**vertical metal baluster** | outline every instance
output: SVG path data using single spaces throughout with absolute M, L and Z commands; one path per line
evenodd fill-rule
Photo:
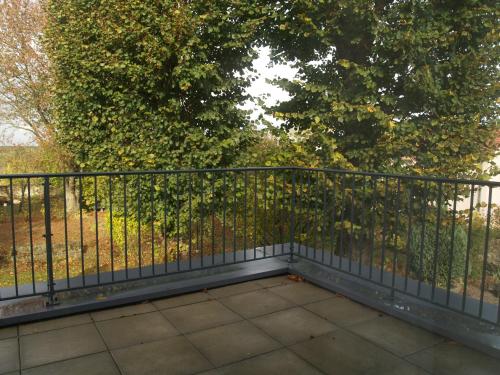
M 451 282 L 453 262 L 454 252 L 455 237 L 456 217 L 456 210 L 458 194 L 458 184 L 456 183 L 454 184 L 453 207 L 452 220 L 451 237 L 451 241 L 449 253 L 448 257 L 449 257 L 447 280 L 446 299 L 446 306 L 450 306 L 449 305 L 451 286 Z
M 155 222 L 155 217 L 156 215 L 154 205 L 154 197 L 155 181 L 155 177 L 152 173 L 150 176 L 150 199 L 151 221 L 151 258 L 152 274 L 155 275 L 155 230 L 154 226 Z
M 247 187 L 248 181 L 247 174 L 247 170 L 244 170 L 244 198 L 243 211 L 244 209 L 243 218 L 243 222 L 244 220 L 243 227 L 243 243 L 244 261 L 246 261 L 247 255 L 246 257 L 247 249 L 247 238 L 246 234 L 247 222 Z
M 263 235 L 263 245 L 264 257 L 266 257 L 266 243 L 267 245 L 266 238 L 267 218 L 267 170 L 263 170 L 264 178 L 264 191 L 263 196 L 264 210 L 263 229 L 262 227 Z
M 227 171 L 223 171 L 223 188 L 222 186 L 223 193 L 223 213 L 222 234 L 222 246 L 223 260 L 223 264 L 227 263 L 226 262 L 226 221 L 227 199 Z
M 188 237 L 189 235 L 188 244 L 188 254 L 189 270 L 193 269 L 192 268 L 192 175 L 189 171 L 188 176 Z
M 400 208 L 400 204 L 401 198 L 400 200 L 401 190 L 401 182 L 400 178 L 397 178 L 397 185 L 396 200 L 395 213 L 394 236 L 394 248 L 393 252 L 392 271 L 391 294 L 392 297 L 394 297 L 395 287 L 395 281 L 397 265 L 397 255 L 398 233 L 399 226 Z
M 366 223 L 366 206 L 365 202 L 366 192 L 366 177 L 362 175 L 362 187 L 361 210 L 361 228 L 360 235 L 358 241 L 358 248 L 359 246 L 358 255 L 358 275 L 361 275 L 362 269 L 364 239 L 366 233 L 365 229 Z
M 204 233 L 204 177 L 203 173 L 199 173 L 200 183 L 200 264 L 203 269 L 204 263 L 204 252 L 203 247 Z
M 422 198 L 422 223 L 420 243 L 419 269 L 418 281 L 417 292 L 417 296 L 420 296 L 421 286 L 422 281 L 423 277 L 423 260 L 424 242 L 425 238 L 426 216 L 427 211 L 428 189 L 428 181 L 425 181 L 424 186 L 424 194 Z
M 258 173 L 256 169 L 254 172 L 254 192 L 253 213 L 253 229 L 254 233 L 253 240 L 253 259 L 256 259 L 256 254 L 257 234 L 257 206 L 258 202 L 257 197 L 257 187 L 258 189 L 257 176 Z
M 176 175 L 176 238 L 177 236 L 176 259 L 177 271 L 180 271 L 180 191 L 179 172 L 177 172 Z
M 137 195 L 138 204 L 137 213 L 138 221 L 137 226 L 138 224 L 138 251 L 139 271 L 139 278 L 143 277 L 142 276 L 142 249 L 141 228 L 142 201 L 141 192 L 141 175 L 137 175 L 137 187 L 138 197 Z
M 66 284 L 67 288 L 70 288 L 69 273 L 69 256 L 68 241 L 67 218 L 67 205 L 66 198 L 67 194 L 66 187 L 66 179 L 64 176 L 62 181 L 63 187 L 63 208 L 64 230 L 65 251 L 66 271 Z M 31 240 L 31 229 L 32 225 L 31 220 L 31 212 L 30 213 L 30 242 Z M 30 198 L 28 193 L 29 201 L 29 205 L 31 206 Z M 28 190 L 30 190 L 29 187 L 29 179 L 28 182 Z M 30 206 L 30 211 L 32 210 Z
M 311 188 L 311 176 L 312 172 L 308 170 L 307 175 L 307 206 L 305 215 L 306 227 L 305 239 L 306 243 L 306 256 L 308 259 L 309 255 L 310 242 L 311 224 L 311 219 L 310 221 L 311 213 L 311 203 L 312 199 Z
M 492 195 L 493 190 L 491 186 L 489 186 L 488 203 L 487 214 L 487 218 L 485 231 L 485 237 L 483 258 L 483 262 L 481 284 L 480 301 L 479 308 L 479 312 L 478 317 L 482 318 L 483 307 L 484 297 L 484 293 L 486 277 L 488 257 L 489 243 L 489 239 L 491 220 Z
M 33 294 L 37 293 L 36 292 L 35 274 L 34 257 L 33 231 L 32 214 L 31 184 L 31 179 L 29 178 L 27 179 L 28 197 L 28 211 L 29 233 L 30 250 L 31 268 L 31 273 Z M 68 252 L 67 241 L 66 218 L 66 205 L 64 208 L 65 230 L 66 257 L 66 266 L 67 284 L 68 289 L 69 287 L 69 273 Z M 63 183 L 64 186 L 64 180 Z
M 236 261 L 237 241 L 237 236 L 236 234 L 237 230 L 236 226 L 237 222 L 236 220 L 237 214 L 237 175 L 236 171 L 233 171 L 233 263 L 237 262 Z
M 351 196 L 351 202 L 350 223 L 350 231 L 349 252 L 349 259 L 348 268 L 350 273 L 352 269 L 352 255 L 353 251 L 354 235 L 354 227 L 355 199 L 354 201 L 356 185 L 355 183 L 356 179 L 356 175 L 352 175 Z
M 296 224 L 295 217 L 295 209 L 297 196 L 296 195 L 296 177 L 295 170 L 292 170 L 292 194 L 291 198 L 290 225 L 290 248 L 289 252 L 290 254 L 288 259 L 289 263 L 294 263 L 295 229 Z
M 80 239 L 81 261 L 82 284 L 84 286 L 86 285 L 85 274 L 84 243 L 83 236 L 84 238 L 83 231 L 83 211 L 82 207 L 83 201 L 82 190 L 82 178 L 83 177 L 79 176 L 79 208 L 80 230 Z
M 272 250 L 273 258 L 276 254 L 275 253 L 275 241 L 276 221 L 277 223 L 276 217 L 276 213 L 277 195 L 276 188 L 277 190 L 276 170 L 273 170 L 273 211 L 272 218 L 273 216 L 272 237 Z
M 165 172 L 163 175 L 163 187 L 164 199 L 163 220 L 164 234 L 163 232 L 164 240 L 164 263 L 165 273 L 169 272 L 168 271 L 168 241 L 167 220 L 167 216 L 168 212 L 167 209 L 168 205 L 167 196 L 167 175 Z
M 300 256 L 301 252 L 301 237 L 303 224 L 302 221 L 302 209 L 303 203 L 302 205 L 303 189 L 303 174 L 301 170 L 298 170 L 299 174 L 298 185 L 298 196 L 296 196 L 296 200 L 298 200 L 298 205 L 297 210 L 298 214 L 298 218 L 296 218 L 296 225 L 298 233 L 299 233 L 298 236 L 294 236 L 294 238 L 297 237 L 298 247 L 298 253 Z
M 281 214 L 281 222 L 280 226 L 281 226 L 280 234 L 281 250 L 281 254 L 285 253 L 284 252 L 284 233 L 286 218 L 286 174 L 287 173 L 283 172 L 282 191 L 283 197 L 282 195 Z M 292 173 L 296 173 L 293 170 Z
M 384 177 L 384 199 L 383 218 L 382 241 L 381 259 L 380 272 L 380 281 L 383 285 L 384 280 L 385 266 L 385 253 L 386 247 L 387 225 L 387 211 L 388 189 L 388 177 Z
M 98 205 L 97 200 L 98 202 L 97 193 L 97 176 L 94 176 L 93 180 L 94 186 L 94 210 L 95 222 L 95 226 L 96 256 L 96 262 L 97 280 L 97 284 L 100 284 L 100 268 L 99 247 L 99 238 L 98 234 L 99 230 L 98 221 Z
M 48 301 L 48 305 L 54 305 L 56 302 L 55 292 L 54 273 L 53 269 L 52 244 L 51 216 L 50 188 L 50 181 L 49 177 L 44 177 L 44 206 L 45 212 L 44 216 L 45 222 L 45 234 L 46 250 L 47 272 L 47 281 Z M 17 278 L 16 280 L 16 297 L 17 295 Z M 11 186 L 11 193 L 12 191 L 12 184 Z
M 124 241 L 125 263 L 125 274 L 127 281 L 129 277 L 128 274 L 128 225 L 127 220 L 128 216 L 127 197 L 127 176 L 123 174 L 123 185 L 124 191 L 123 189 L 124 211 Z
M 316 171 L 316 182 L 315 180 L 316 188 L 315 201 L 314 208 L 313 229 L 313 254 L 314 260 L 316 260 L 317 250 L 317 227 L 318 215 L 317 210 L 318 212 L 319 190 L 319 184 L 320 186 L 319 177 L 319 173 L 320 172 Z
M 323 172 L 323 202 L 322 200 L 323 208 L 323 213 L 321 231 L 321 262 L 323 265 L 325 258 L 325 252 L 326 232 L 326 227 L 328 211 L 327 206 L 328 206 L 327 197 L 327 181 L 326 172 Z
M 114 280 L 114 257 L 113 224 L 113 180 L 112 182 L 113 176 L 110 175 L 109 178 L 108 186 L 109 190 L 109 209 L 110 231 L 110 249 L 111 271 L 111 278 L 113 282 Z
M 215 182 L 216 176 L 215 171 L 212 175 L 211 184 L 211 247 L 212 265 L 216 264 L 215 263 Z
M 15 289 L 15 293 L 16 297 L 19 296 L 18 278 L 17 271 L 17 251 L 16 247 L 15 224 L 14 208 L 13 187 L 13 179 L 12 176 L 9 180 L 9 184 L 10 190 L 9 189 L 10 201 L 10 209 L 11 233 L 12 247 L 13 267 L 14 275 Z
M 329 264 L 331 268 L 333 265 L 333 260 L 335 252 L 336 245 L 335 240 L 335 232 L 336 234 L 335 227 L 337 210 L 336 209 L 336 176 L 337 175 L 333 174 L 333 188 L 332 209 L 332 218 L 331 233 L 330 237 L 331 247 L 330 261 Z
M 436 228 L 435 237 L 435 242 L 433 260 L 433 275 L 432 284 L 431 297 L 431 301 L 434 301 L 436 283 L 437 275 L 437 261 L 439 254 L 440 236 L 441 216 L 442 184 L 443 183 L 439 182 L 438 187 L 437 210 Z
M 375 233 L 376 209 L 377 187 L 377 182 L 376 177 L 372 177 L 371 181 L 372 189 L 371 215 L 370 241 L 370 252 L 369 275 L 369 279 L 372 280 L 373 270 L 374 251 Z
M 465 265 L 464 280 L 464 284 L 462 300 L 462 311 L 465 310 L 467 294 L 468 279 L 470 254 L 472 241 L 472 224 L 473 220 L 474 202 L 474 190 L 475 186 L 473 183 L 471 186 L 471 191 L 469 213 L 469 219 L 468 228 L 467 241 L 466 256 Z
M 341 191 L 341 199 L 340 212 L 341 216 L 340 221 L 341 227 L 340 234 L 339 253 L 339 257 L 338 268 L 342 270 L 342 265 L 344 249 L 344 230 L 345 208 L 345 188 L 346 190 L 345 182 L 346 174 L 344 173 L 342 174 Z
M 408 286 L 409 264 L 411 247 L 412 233 L 412 225 L 413 203 L 413 180 L 409 180 L 410 187 L 409 185 L 408 204 L 408 228 L 407 237 L 406 250 L 405 263 L 406 261 L 405 268 L 405 284 L 404 289 L 406 293 Z

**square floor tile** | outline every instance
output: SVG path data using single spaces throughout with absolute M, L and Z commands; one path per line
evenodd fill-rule
M 160 310 L 165 309 L 182 306 L 209 300 L 211 297 L 208 293 L 202 292 L 196 292 L 198 293 L 193 293 L 162 299 L 156 300 L 152 302 L 155 307 Z
M 150 303 L 141 303 L 139 304 L 131 305 L 114 308 L 102 310 L 91 313 L 91 315 L 94 321 L 100 321 L 136 315 L 156 311 L 156 309 L 154 305 Z
M 353 332 L 400 356 L 404 356 L 431 346 L 442 341 L 443 338 L 424 330 L 397 319 L 388 316 L 384 316 L 351 326 L 346 328 Z
M 294 308 L 255 318 L 251 320 L 252 322 L 271 336 L 285 345 L 290 345 L 297 342 L 307 340 L 335 330 L 337 327 L 326 320 L 300 307 Z
M 430 372 L 438 374 L 462 375 L 467 375 L 471 374 L 478 375 L 492 375 L 500 373 L 500 360 L 466 347 L 455 342 L 447 341 L 407 357 L 409 361 L 417 365 L 426 369 Z
M 421 370 L 371 343 L 352 334 L 343 330 L 339 330 L 316 338 L 312 340 L 305 341 L 292 346 L 288 348 L 326 374 L 385 374 L 389 373 L 394 374 L 420 374 Z
M 17 337 L 17 327 L 15 326 L 11 326 L 13 327 L 1 328 L 0 331 L 0 340 L 3 339 Z
M 237 294 L 248 292 L 263 288 L 257 281 L 248 281 L 250 282 L 245 282 L 208 290 L 208 292 L 212 297 L 217 298 L 221 298 L 226 297 Z
M 121 318 L 97 322 L 96 324 L 106 343 L 110 349 L 120 348 L 147 342 L 164 339 L 168 337 L 178 335 L 178 331 L 159 312 L 148 313 Z
M 103 352 L 64 361 L 57 362 L 25 370 L 21 373 L 24 375 L 69 375 L 119 375 L 119 372 L 110 354 L 106 352 Z
M 241 294 L 239 294 L 220 299 L 219 301 L 234 311 L 246 318 L 250 318 L 286 309 L 294 306 L 296 306 L 287 300 L 282 298 L 275 294 L 263 289 Z
M 179 330 L 184 333 L 196 331 L 234 322 L 242 319 L 237 315 L 219 302 L 214 300 L 215 301 L 207 301 L 185 306 L 178 307 L 161 311 L 162 314 Z
M 203 373 L 203 375 L 229 375 L 234 374 L 243 375 L 266 374 L 306 375 L 320 375 L 322 373 L 296 355 L 292 352 L 286 349 L 280 349 L 275 351 L 257 356 L 252 358 Z
M 376 318 L 381 314 L 374 310 L 343 297 L 335 297 L 310 304 L 304 305 L 304 308 L 326 319 L 339 326 L 347 326 L 359 323 Z
M 121 349 L 113 350 L 112 354 L 122 373 L 134 375 L 139 374 L 143 375 L 170 374 L 192 374 L 212 368 L 212 366 L 193 346 L 187 339 L 181 336 L 177 336 L 165 340 L 153 342 Z
M 21 325 L 19 327 L 20 335 L 32 334 L 57 329 L 74 326 L 87 323 L 91 323 L 92 321 L 89 314 L 81 314 L 47 320 Z
M 325 299 L 329 298 L 334 297 L 334 294 L 323 289 L 315 286 L 309 283 L 303 282 L 293 282 L 295 283 L 270 288 L 268 290 L 296 304 L 301 305 L 306 304 Z
M 244 321 L 189 334 L 187 337 L 214 365 L 220 366 L 241 360 L 279 348 L 280 344 L 266 335 L 247 321 Z
M 17 337 L 8 339 L 0 340 L 0 373 L 5 373 L 11 371 L 19 370 L 18 340 Z
M 20 337 L 21 359 L 21 364 L 23 368 L 32 367 L 94 353 L 105 351 L 106 347 L 93 323 L 80 325 L 54 330 L 44 332 Z

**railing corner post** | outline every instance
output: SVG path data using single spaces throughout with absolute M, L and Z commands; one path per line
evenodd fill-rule
M 44 208 L 45 230 L 45 234 L 44 234 L 46 245 L 47 274 L 47 305 L 53 305 L 57 304 L 57 299 L 55 295 L 55 288 L 53 267 L 52 246 L 51 216 L 50 193 L 50 179 L 47 175 L 44 179 Z

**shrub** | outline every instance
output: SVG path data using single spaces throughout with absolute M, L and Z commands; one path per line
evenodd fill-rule
M 436 263 L 436 285 L 446 285 L 448 280 L 451 247 L 454 242 L 453 248 L 451 274 L 451 283 L 452 285 L 464 275 L 465 269 L 465 262 L 467 243 L 467 235 L 465 231 L 461 226 L 457 225 L 455 229 L 454 237 L 452 241 L 452 230 L 451 226 L 440 227 L 439 239 Z M 422 226 L 416 226 L 412 232 L 410 239 L 409 269 L 424 281 L 431 281 L 434 276 L 434 267 L 436 243 L 436 227 L 431 223 L 426 223 L 424 230 L 423 241 L 422 245 Z M 421 255 L 422 253 L 422 268 L 420 271 Z

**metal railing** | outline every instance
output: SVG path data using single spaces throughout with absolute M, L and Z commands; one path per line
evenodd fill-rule
M 500 240 L 499 182 L 409 176 L 327 169 L 281 167 L 105 173 L 0 175 L 0 185 L 6 193 L 0 199 L 0 264 L 0 301 L 36 295 L 46 295 L 52 304 L 58 292 L 104 285 L 281 256 L 302 258 L 359 278 L 387 289 L 393 294 L 402 293 L 490 323 L 499 324 Z

